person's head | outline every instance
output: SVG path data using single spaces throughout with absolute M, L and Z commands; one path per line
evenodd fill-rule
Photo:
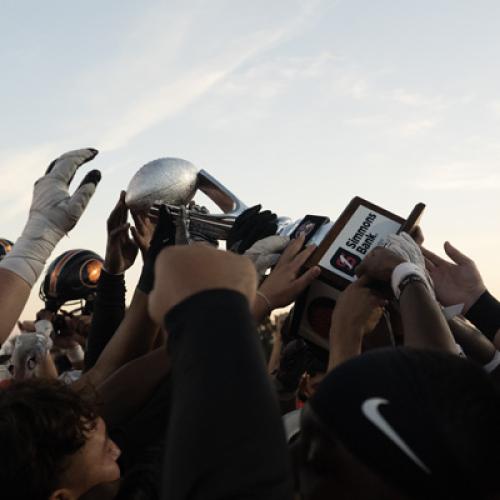
M 481 368 L 461 358 L 443 353 L 400 349 L 386 349 L 370 352 L 345 363 L 334 370 L 325 378 L 303 412 L 300 437 L 292 446 L 298 487 L 304 500 L 352 499 L 425 499 L 460 498 L 488 499 L 499 498 L 500 486 L 497 480 L 497 456 L 500 446 L 500 395 Z
M 28 499 L 33 500 L 75 500 L 95 485 L 116 480 L 121 475 L 117 462 L 120 451 L 107 435 L 104 422 L 96 413 L 93 404 L 66 386 L 56 381 L 31 379 L 33 380 L 15 382 L 0 390 L 0 433 L 2 445 L 0 449 L 0 479 L 3 495 L 10 500 Z

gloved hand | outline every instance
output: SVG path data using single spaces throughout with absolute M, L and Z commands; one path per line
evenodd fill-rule
M 417 266 L 419 273 L 427 282 L 428 288 L 432 296 L 435 298 L 434 285 L 432 280 L 426 268 L 425 259 L 419 246 L 407 232 L 401 232 L 403 233 L 389 235 L 386 240 L 385 247 L 386 248 L 406 261 Z
M 425 270 L 425 259 L 419 246 L 407 232 L 403 232 L 397 235 L 395 234 L 388 235 L 384 246 L 401 257 L 406 261 L 415 264 Z
M 257 241 L 243 254 L 250 258 L 254 264 L 260 278 L 263 277 L 268 269 L 277 263 L 283 251 L 290 241 L 289 237 L 283 236 L 273 235 Z
M 101 178 L 99 170 L 93 170 L 87 174 L 74 194 L 70 196 L 68 191 L 69 185 L 79 167 L 94 158 L 98 153 L 96 149 L 87 148 L 66 153 L 52 162 L 47 169 L 46 174 L 35 183 L 32 201 L 27 223 L 11 252 L 1 261 L 0 267 L 8 270 L 18 275 L 32 287 L 43 270 L 46 261 L 61 238 L 73 228 L 83 213 Z
M 157 224 L 148 250 L 145 257 L 143 267 L 137 288 L 146 294 L 149 294 L 153 288 L 154 282 L 154 269 L 156 257 L 165 246 L 175 245 L 176 237 L 176 227 L 173 221 L 170 213 L 167 209 L 165 205 L 161 205 L 159 209 Z
M 256 242 L 272 235 L 275 235 L 278 227 L 277 222 L 277 216 L 268 210 L 261 212 L 261 205 L 257 205 L 246 210 L 238 216 L 229 232 L 227 240 L 227 248 L 231 251 L 236 253 L 243 254 Z

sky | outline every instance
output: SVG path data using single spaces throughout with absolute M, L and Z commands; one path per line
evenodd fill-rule
M 52 258 L 71 248 L 88 248 L 104 256 L 107 216 L 136 171 L 146 162 L 163 157 L 181 157 L 210 172 L 249 205 L 259 203 L 281 215 L 297 219 L 311 213 L 337 218 L 353 196 L 361 196 L 403 217 L 420 201 L 427 205 L 422 222 L 427 247 L 444 256 L 441 244 L 447 239 L 476 261 L 489 289 L 500 296 L 500 267 L 497 263 L 500 222 L 500 67 L 498 63 L 500 44 L 500 3 L 495 0 L 423 0 L 419 2 L 373 0 L 195 0 L 173 1 L 89 0 L 85 2 L 0 0 L 0 174 L 0 208 L 3 215 L 0 236 L 14 241 L 23 229 L 28 212 L 33 182 L 59 153 L 84 147 L 96 147 L 101 154 L 77 176 L 74 186 L 90 167 L 102 170 L 103 180 L 79 224 L 57 247 Z M 22 317 L 28 320 L 41 306 L 36 286 Z M 140 270 L 139 260 L 127 274 L 128 289 L 132 291 Z

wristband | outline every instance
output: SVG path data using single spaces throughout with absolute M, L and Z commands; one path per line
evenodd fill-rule
M 500 353 L 497 349 L 493 358 L 487 364 L 483 365 L 483 369 L 488 373 L 490 373 L 496 369 L 500 364 Z
M 395 267 L 392 273 L 391 278 L 391 286 L 396 299 L 399 299 L 402 290 L 401 285 L 404 279 L 410 276 L 418 277 L 418 280 L 423 282 L 428 289 L 429 287 L 426 277 L 421 268 L 415 264 L 408 262 L 403 262 Z M 413 281 L 418 281 L 416 279 L 406 282 L 405 286 Z
M 77 344 L 77 345 L 71 348 L 69 348 L 65 350 L 65 354 L 71 363 L 75 363 L 80 362 L 84 360 L 84 352 L 80 344 Z

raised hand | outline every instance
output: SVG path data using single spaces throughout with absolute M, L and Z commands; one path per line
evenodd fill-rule
M 268 210 L 261 212 L 261 205 L 257 205 L 244 211 L 235 221 L 228 235 L 227 242 L 227 248 L 233 252 L 243 254 L 257 241 L 272 235 L 276 234 L 277 228 L 277 216 Z
M 153 288 L 154 282 L 154 268 L 156 259 L 161 250 L 166 246 L 171 246 L 175 245 L 176 239 L 176 228 L 171 215 L 165 205 L 160 205 L 159 207 L 155 207 L 154 218 L 156 225 L 148 250 L 145 255 L 143 267 L 137 288 L 146 294 L 149 294 Z
M 150 316 L 157 324 L 161 324 L 165 315 L 176 305 L 191 296 L 206 290 L 217 289 L 227 289 L 236 291 L 247 297 L 250 307 L 254 302 L 256 286 L 256 273 L 252 263 L 248 258 L 219 250 L 205 245 L 194 245 L 190 246 L 172 247 L 163 249 L 156 260 L 154 287 L 149 296 L 148 308 Z
M 360 354 L 363 337 L 373 331 L 382 317 L 387 300 L 378 292 L 369 287 L 371 280 L 365 275 L 348 286 L 341 294 L 338 299 L 332 315 L 332 321 L 330 333 L 330 353 L 329 370 L 350 358 Z
M 112 274 L 122 274 L 134 264 L 138 251 L 138 247 L 129 235 L 130 224 L 126 222 L 128 210 L 125 203 L 125 191 L 122 191 L 118 201 L 111 213 L 107 221 L 107 227 L 108 237 L 104 265 L 105 270 Z
M 302 267 L 316 248 L 314 245 L 307 246 L 303 251 L 302 249 L 305 238 L 303 235 L 298 238 L 290 241 L 272 272 L 264 281 L 258 290 L 266 297 L 269 302 L 268 307 L 272 309 L 286 306 L 293 302 L 297 297 L 320 273 L 320 268 L 317 266 L 311 268 L 302 274 L 300 272 Z
M 78 168 L 95 157 L 98 153 L 96 149 L 87 148 L 66 153 L 52 162 L 49 166 L 44 176 L 37 180 L 35 184 L 28 220 L 21 236 L 16 242 L 14 248 L 0 263 L 0 267 L 7 269 L 17 275 L 32 287 L 43 270 L 44 264 L 61 238 L 73 228 L 83 213 L 101 178 L 99 170 L 93 170 L 87 174 L 76 191 L 70 196 L 68 188 Z
M 133 239 L 136 244 L 141 252 L 143 260 L 149 248 L 155 229 L 155 225 L 146 213 L 141 213 L 131 212 L 134 223 L 136 225 L 130 228 Z
M 369 252 L 363 260 L 356 268 L 356 274 L 359 276 L 365 276 L 373 280 L 385 282 L 390 282 L 393 270 L 401 263 L 406 260 L 385 247 L 376 247 Z
M 422 248 L 422 251 L 426 259 L 426 267 L 434 282 L 436 296 L 438 300 L 442 305 L 446 306 L 464 303 L 464 312 L 465 314 L 484 292 L 486 289 L 481 276 L 474 261 L 454 247 L 449 242 L 445 242 L 444 247 L 445 252 L 453 262 L 449 262 L 430 251 Z

